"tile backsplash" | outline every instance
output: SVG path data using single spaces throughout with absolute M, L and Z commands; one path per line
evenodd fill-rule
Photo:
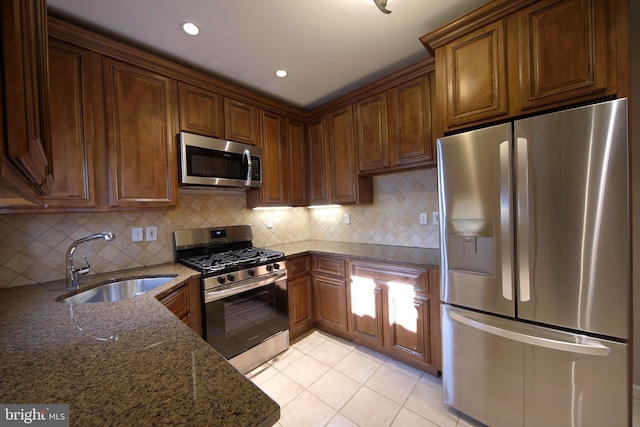
M 213 195 L 180 194 L 179 209 L 168 211 L 142 211 L 99 213 L 45 214 L 0 214 L 0 288 L 19 286 L 65 278 L 65 253 L 73 241 L 94 233 L 110 231 L 117 235 L 114 241 L 94 240 L 79 247 L 74 258 L 76 267 L 84 264 L 82 257 L 87 257 L 95 274 L 169 262 L 173 261 L 172 232 L 177 229 L 240 224 L 252 224 L 255 246 L 267 246 L 310 239 L 434 248 L 438 248 L 438 226 L 419 224 L 419 212 L 428 212 L 431 223 L 431 212 L 438 210 L 436 169 L 429 169 L 374 177 L 374 203 L 369 205 L 322 209 L 295 208 L 287 210 L 256 211 L 247 209 L 244 195 L 236 193 Z M 158 226 L 158 240 L 153 242 L 131 242 L 131 227 Z M 343 223 L 346 212 L 351 216 L 351 225 Z M 273 223 L 273 229 L 266 226 L 269 216 Z

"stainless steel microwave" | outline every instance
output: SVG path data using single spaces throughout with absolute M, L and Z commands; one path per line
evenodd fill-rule
M 180 181 L 180 186 L 219 187 L 242 187 L 249 188 L 262 187 L 262 151 L 260 147 L 183 132 L 179 133 Z

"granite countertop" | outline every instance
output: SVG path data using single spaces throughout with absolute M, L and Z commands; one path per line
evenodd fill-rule
M 440 263 L 440 249 L 435 249 L 369 244 L 313 240 L 304 241 L 270 246 L 269 249 L 277 250 L 283 252 L 288 257 L 309 253 L 319 253 L 372 261 L 381 262 L 414 265 L 420 267 L 438 267 Z
M 148 275 L 176 274 L 173 280 L 137 298 L 115 302 L 72 304 L 56 302 L 56 298 L 66 293 L 64 281 L 5 289 L 0 292 L 0 403 L 43 404 L 70 404 L 70 425 L 188 425 L 271 426 L 280 418 L 280 408 L 276 403 L 233 367 L 215 350 L 160 303 L 157 298 L 167 295 L 183 282 L 200 274 L 176 263 L 81 278 L 81 288 L 93 286 L 106 278 Z

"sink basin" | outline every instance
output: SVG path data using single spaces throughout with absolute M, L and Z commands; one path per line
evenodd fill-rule
M 114 281 L 110 281 L 106 283 L 71 296 L 57 300 L 60 302 L 67 303 L 87 303 L 110 302 L 133 298 L 144 294 L 166 283 L 177 276 L 166 276 L 144 277 Z

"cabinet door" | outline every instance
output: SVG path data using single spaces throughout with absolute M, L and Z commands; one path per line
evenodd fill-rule
M 315 320 L 317 324 L 325 326 L 336 331 L 345 333 L 348 331 L 347 320 L 346 285 L 346 280 L 322 275 L 314 274 L 314 280 L 315 314 Z
M 521 93 L 523 110 L 564 100 L 576 102 L 578 97 L 600 93 L 604 94 L 607 88 L 608 43 L 607 34 L 607 9 L 605 0 L 543 0 L 535 3 L 518 12 Z
M 3 0 L 0 4 L 1 34 L 2 32 L 1 57 L 4 83 L 3 87 L 4 111 L 6 118 L 4 124 L 5 148 L 4 153 L 19 169 L 26 179 L 21 178 L 41 194 L 47 195 L 51 193 L 53 178 L 51 171 L 51 153 L 49 105 L 49 75 L 47 41 L 47 17 L 46 2 L 42 0 Z M 19 187 L 24 183 L 16 182 Z
M 449 127 L 470 123 L 491 118 L 497 118 L 508 113 L 507 92 L 505 29 L 505 20 L 499 20 L 470 33 L 444 46 L 444 52 L 446 60 L 447 86 L 442 89 L 447 91 L 447 123 Z
M 417 296 L 411 285 L 395 285 L 387 288 L 385 311 L 386 320 L 384 333 L 385 339 L 385 345 L 398 354 L 416 359 L 427 364 L 431 364 L 430 327 L 430 307 L 429 298 Z
M 359 160 L 359 171 L 363 173 L 388 169 L 390 165 L 389 160 L 388 132 L 387 125 L 388 121 L 387 114 L 387 98 L 386 93 L 380 93 L 361 101 L 356 104 L 356 114 L 358 138 Z
M 180 130 L 217 138 L 224 138 L 224 124 L 223 101 L 223 96 L 201 88 L 180 82 L 178 83 L 179 99 L 179 110 Z
M 285 124 L 286 139 L 289 152 L 289 157 L 284 168 L 289 170 L 290 196 L 290 206 L 307 206 L 307 156 L 306 143 L 304 131 L 304 124 L 287 118 Z
M 431 100 L 431 93 L 429 75 L 424 75 L 393 88 L 388 91 L 389 105 L 389 147 L 392 165 L 394 167 L 405 167 L 427 165 L 434 162 L 434 157 L 432 137 Z
M 312 291 L 312 279 L 310 274 L 289 280 L 288 281 L 289 311 L 289 318 L 290 338 L 292 339 L 313 328 L 314 319 L 313 318 Z
M 289 204 L 289 193 L 287 183 L 287 172 L 288 168 L 284 167 L 287 155 L 286 143 L 283 132 L 283 119 L 280 115 L 266 111 L 260 109 L 260 128 L 261 136 L 259 145 L 262 147 L 263 183 L 263 187 L 259 190 L 262 194 L 261 206 L 284 206 Z
M 307 126 L 309 157 L 308 163 L 309 167 L 309 195 L 308 199 L 309 205 L 321 205 L 330 203 L 328 162 L 329 160 L 328 148 L 326 138 L 325 121 L 324 116 L 309 122 Z
M 94 63 L 100 64 L 97 55 L 83 49 L 51 38 L 49 44 L 50 94 L 51 137 L 52 147 L 53 173 L 56 178 L 50 195 L 43 199 L 50 207 L 73 208 L 89 208 L 97 206 L 96 199 L 94 165 L 93 103 L 90 80 L 98 77 L 90 73 Z
M 175 81 L 144 69 L 108 58 L 104 58 L 105 74 L 106 102 L 109 160 L 110 206 L 131 208 L 136 207 L 155 207 L 170 208 L 175 207 L 177 200 L 177 166 L 175 142 L 173 127 L 175 99 Z
M 228 98 L 224 98 L 225 135 L 225 139 L 248 144 L 257 145 L 259 132 L 258 127 L 258 109 L 254 106 L 243 102 Z
M 356 170 L 356 153 L 355 148 L 353 112 L 353 107 L 349 106 L 329 114 L 327 118 L 327 137 L 329 148 L 329 172 L 331 187 L 331 202 L 339 204 L 357 203 Z
M 353 332 L 355 341 L 381 346 L 384 344 L 383 335 L 383 285 L 378 283 L 372 278 L 357 276 L 357 270 L 352 272 L 351 280 L 349 287 L 351 306 L 351 314 L 353 318 Z

